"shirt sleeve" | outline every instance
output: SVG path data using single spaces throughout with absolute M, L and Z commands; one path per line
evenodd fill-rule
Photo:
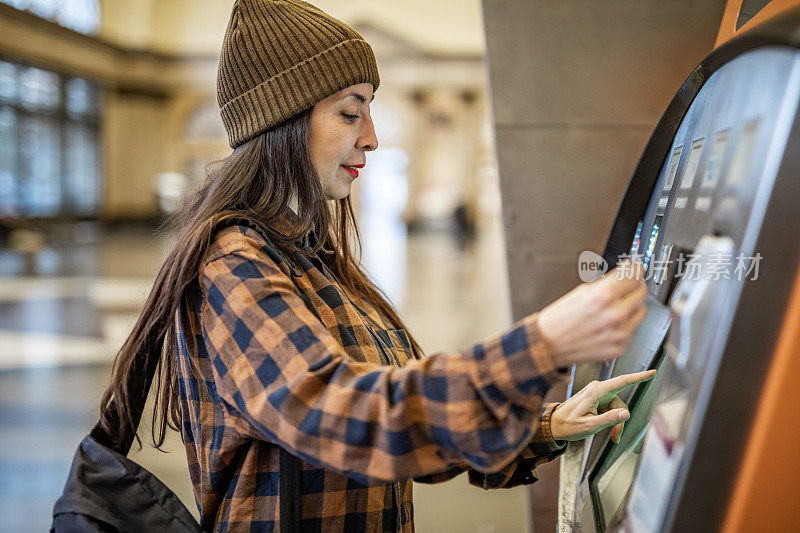
M 566 450 L 566 441 L 560 440 L 554 440 L 550 431 L 550 419 L 553 412 L 560 404 L 556 403 L 548 403 L 542 407 L 539 426 L 532 440 L 517 457 L 499 471 L 486 473 L 476 471 L 465 464 L 457 465 L 444 472 L 415 478 L 416 482 L 428 483 L 432 484 L 448 481 L 464 472 L 468 472 L 470 484 L 486 489 L 510 488 L 520 485 L 530 485 L 538 479 L 535 470 L 539 465 L 551 461 L 561 455 Z
M 252 238 L 236 231 L 218 239 L 200 273 L 203 296 L 201 315 L 202 332 L 214 372 L 216 391 L 231 415 L 244 419 L 250 437 L 273 442 L 318 468 L 336 470 L 355 478 L 391 481 L 447 471 L 455 464 L 463 464 L 479 472 L 498 472 L 530 444 L 539 424 L 543 395 L 561 377 L 538 331 L 535 313 L 515 323 L 511 330 L 453 354 L 436 354 L 395 367 L 352 361 L 327 329 L 305 306 L 292 281 Z

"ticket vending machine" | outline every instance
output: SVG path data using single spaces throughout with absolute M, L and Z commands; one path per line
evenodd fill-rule
M 757 412 L 764 417 L 760 404 L 775 367 L 781 332 L 786 330 L 800 256 L 800 10 L 793 10 L 735 38 L 714 51 L 689 76 L 659 121 L 634 173 L 612 229 L 603 257 L 612 266 L 626 256 L 640 255 L 647 271 L 648 314 L 628 350 L 612 365 L 584 365 L 573 369 L 571 391 L 577 391 L 590 381 L 651 368 L 658 369 L 657 378 L 621 394 L 632 412 L 619 443 L 612 443 L 608 429 L 587 440 L 570 444 L 560 466 L 559 532 L 653 532 L 718 531 L 725 525 L 734 493 L 741 492 L 742 469 L 752 445 Z M 795 477 L 777 497 L 800 503 Z M 787 469 L 797 468 L 797 449 L 787 457 L 764 456 L 764 460 L 787 461 Z M 799 404 L 787 426 L 800 425 Z M 771 438 L 780 441 L 785 435 L 779 426 Z

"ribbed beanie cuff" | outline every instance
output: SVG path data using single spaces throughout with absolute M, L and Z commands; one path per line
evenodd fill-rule
M 229 144 L 233 148 L 263 131 L 311 107 L 327 97 L 352 85 L 371 82 L 376 90 L 379 84 L 378 70 L 372 49 L 366 41 L 354 39 L 342 42 L 316 55 L 273 76 L 224 105 L 221 109 L 221 117 L 228 133 Z

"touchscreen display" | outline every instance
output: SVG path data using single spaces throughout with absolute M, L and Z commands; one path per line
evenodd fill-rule
M 656 377 L 642 386 L 642 390 L 633 403 L 629 405 L 631 416 L 626 423 L 619 443 L 615 444 L 609 440 L 599 462 L 590 476 L 590 488 L 598 513 L 605 527 L 609 526 L 611 520 L 620 510 L 633 482 L 644 440 L 665 374 L 665 358 L 658 364 Z
M 625 351 L 612 365 L 609 377 L 614 377 L 625 374 L 648 370 L 658 350 L 664 342 L 671 323 L 671 316 L 669 308 L 657 300 L 653 295 L 648 293 L 645 303 L 647 314 L 638 328 L 631 343 Z M 632 393 L 633 388 L 629 388 L 619 394 L 623 400 Z
M 671 315 L 668 307 L 659 302 L 654 296 L 648 294 L 646 301 L 647 314 L 638 328 L 628 349 L 600 376 L 603 380 L 623 374 L 637 372 L 651 368 L 668 333 L 671 322 Z M 590 466 L 608 441 L 609 430 L 604 430 L 592 439 L 586 464 Z M 633 386 L 619 393 L 620 399 L 627 403 L 632 399 L 638 387 Z

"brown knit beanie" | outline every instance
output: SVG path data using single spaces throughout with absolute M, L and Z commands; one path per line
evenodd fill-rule
M 223 41 L 217 76 L 217 98 L 230 146 L 234 148 L 254 136 L 311 107 L 328 96 L 354 84 L 371 83 L 377 90 L 379 77 L 374 55 L 370 46 L 355 30 L 310 4 L 299 0 L 236 0 Z

